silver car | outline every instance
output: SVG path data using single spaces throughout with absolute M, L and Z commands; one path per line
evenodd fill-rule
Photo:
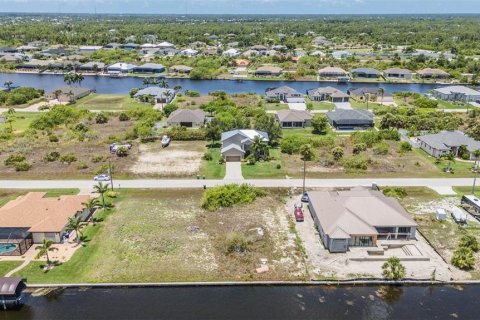
M 99 174 L 101 175 L 98 175 L 94 177 L 94 181 L 110 181 L 111 179 L 109 175 L 103 174 Z

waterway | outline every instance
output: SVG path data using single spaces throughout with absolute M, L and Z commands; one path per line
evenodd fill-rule
M 48 295 L 38 296 L 27 294 L 26 304 L 18 310 L 0 311 L 0 319 L 14 320 L 45 319 L 67 320 L 98 319 L 181 319 L 227 319 L 231 320 L 244 319 L 273 319 L 277 320 L 314 319 L 409 319 L 479 319 L 479 312 L 476 303 L 480 294 L 480 285 L 472 285 L 463 287 L 443 286 L 410 286 L 396 287 L 360 286 L 296 286 L 285 286 L 168 287 L 126 288 L 68 288 Z
M 432 89 L 440 87 L 442 85 L 427 83 L 423 84 L 419 83 L 350 83 L 340 84 L 336 82 L 288 81 L 263 81 L 245 80 L 241 81 L 233 80 L 194 80 L 183 78 L 173 78 L 168 80 L 169 86 L 172 88 L 178 85 L 182 86 L 182 90 L 191 90 L 200 92 L 202 94 L 207 94 L 214 91 L 224 91 L 231 94 L 238 93 L 254 93 L 264 95 L 266 88 L 278 87 L 283 85 L 287 85 L 303 93 L 310 89 L 317 88 L 321 86 L 333 86 L 345 92 L 349 89 L 368 87 L 372 87 L 376 88 L 383 87 L 388 94 L 397 91 L 409 91 L 423 93 L 427 93 Z M 96 89 L 97 93 L 106 94 L 128 94 L 131 89 L 137 87 L 143 87 L 143 79 L 136 77 L 113 78 L 105 76 L 85 76 L 82 86 Z M 63 75 L 43 74 L 0 74 L 0 85 L 8 81 L 13 81 L 15 85 L 24 86 L 29 86 L 43 89 L 48 92 L 65 85 L 63 81 Z

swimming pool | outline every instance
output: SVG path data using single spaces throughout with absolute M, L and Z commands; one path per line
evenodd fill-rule
M 0 255 L 4 254 L 5 253 L 11 252 L 16 250 L 17 246 L 13 244 L 0 244 Z

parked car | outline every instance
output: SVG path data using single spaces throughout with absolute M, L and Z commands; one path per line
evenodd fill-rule
M 309 202 L 309 197 L 307 192 L 305 192 L 302 194 L 301 201 L 304 202 Z
M 300 208 L 295 206 L 294 211 L 294 215 L 297 222 L 303 222 L 304 220 L 304 216 L 303 211 L 301 207 Z
M 109 175 L 105 174 L 101 174 L 99 175 L 98 175 L 94 177 L 94 181 L 110 181 L 111 179 L 111 177 Z
M 120 144 L 122 143 L 114 143 L 109 146 L 110 151 L 112 154 L 116 154 L 117 150 L 122 147 L 127 148 L 125 149 L 130 150 L 132 148 L 132 144 L 128 143 Z

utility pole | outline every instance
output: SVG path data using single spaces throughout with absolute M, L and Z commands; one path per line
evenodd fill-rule
M 111 162 L 109 158 L 108 162 L 109 168 L 110 181 L 111 187 L 112 192 L 114 190 L 113 183 L 113 172 L 111 166 Z
M 304 156 L 303 176 L 303 193 L 305 193 L 306 176 L 306 160 Z
M 472 191 L 472 195 L 475 195 L 475 189 L 476 181 L 478 173 L 477 160 L 475 163 L 474 169 L 474 173 L 475 173 L 473 182 Z

